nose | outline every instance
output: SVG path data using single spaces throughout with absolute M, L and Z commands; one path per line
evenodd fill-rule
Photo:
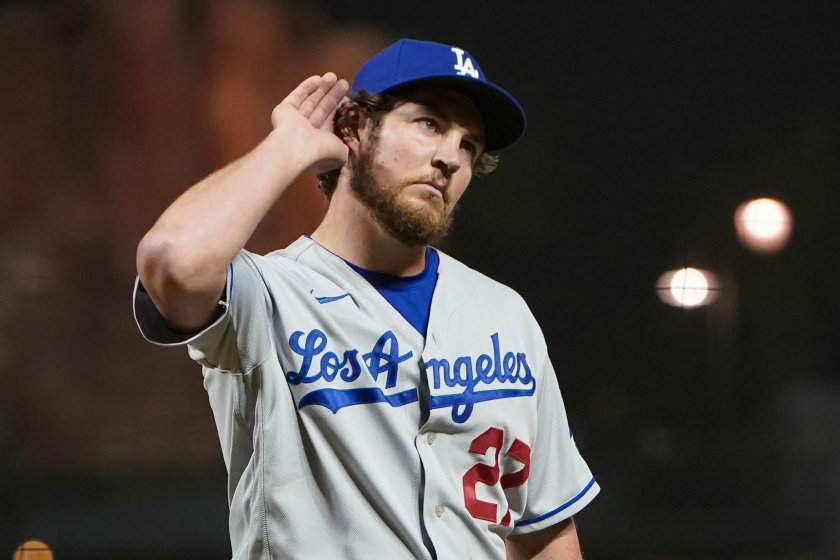
M 452 175 L 461 167 L 460 148 L 461 139 L 455 134 L 449 134 L 441 136 L 433 157 L 432 165 L 442 171 L 448 179 Z

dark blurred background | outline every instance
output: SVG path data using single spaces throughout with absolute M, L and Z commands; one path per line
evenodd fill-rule
M 331 70 L 349 79 L 370 55 L 402 36 L 456 44 L 470 51 L 488 75 L 520 98 L 531 120 L 524 139 L 503 153 L 499 171 L 470 185 L 445 251 L 523 294 L 544 329 L 578 445 L 602 487 L 602 494 L 576 518 L 587 559 L 680 560 L 810 560 L 840 558 L 840 202 L 840 10 L 835 2 L 710 3 L 454 2 L 211 0 L 0 1 L 0 472 L 0 560 L 30 537 L 48 542 L 59 559 L 229 559 L 224 463 L 199 369 L 181 349 L 160 349 L 143 342 L 133 322 L 130 303 L 136 243 L 170 202 L 198 179 L 248 151 L 270 130 L 270 109 L 306 76 Z M 306 176 L 281 200 L 248 246 L 267 253 L 314 229 L 326 207 L 312 177 Z M 741 201 L 769 196 L 787 203 L 794 218 L 789 246 L 773 255 L 750 253 L 738 243 L 732 216 Z M 657 297 L 655 285 L 661 273 L 687 266 L 713 271 L 721 281 L 718 301 L 695 310 L 668 306 Z

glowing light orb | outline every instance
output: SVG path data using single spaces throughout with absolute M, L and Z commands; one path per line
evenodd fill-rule
M 692 308 L 710 304 L 717 299 L 719 289 L 717 279 L 711 272 L 698 270 L 694 268 L 688 267 L 664 273 L 659 279 L 656 286 L 658 296 L 666 304 L 678 307 Z
M 52 551 L 48 545 L 41 541 L 37 540 L 29 540 L 18 546 L 12 557 L 13 560 L 54 560 L 54 556 Z
M 749 250 L 761 253 L 773 253 L 778 251 L 788 244 L 792 230 L 793 219 L 787 205 L 777 200 L 766 198 L 760 198 L 741 204 L 735 212 L 735 226 L 737 235 L 742 245 Z

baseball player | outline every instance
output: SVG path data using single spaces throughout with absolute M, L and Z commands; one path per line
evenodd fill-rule
M 194 185 L 172 204 L 143 239 L 136 254 L 139 273 L 134 295 L 135 318 L 145 338 L 159 345 L 188 345 L 190 356 L 201 364 L 229 475 L 230 536 L 235 559 L 430 559 L 581 558 L 572 516 L 588 504 L 600 490 L 572 440 L 556 377 L 539 326 L 519 295 L 428 245 L 449 230 L 453 208 L 475 173 L 490 171 L 497 161 L 488 154 L 515 142 L 526 128 L 523 110 L 509 94 L 487 80 L 472 55 L 457 47 L 403 39 L 370 59 L 359 71 L 352 87 L 331 73 L 307 79 L 272 111 L 273 131 L 253 151 Z M 318 230 L 265 257 L 242 250 L 258 222 L 298 175 L 308 169 L 319 174 L 320 186 L 331 202 Z

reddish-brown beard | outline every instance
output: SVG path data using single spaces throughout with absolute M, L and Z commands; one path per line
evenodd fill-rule
M 428 245 L 447 235 L 452 227 L 452 213 L 454 206 L 448 180 L 440 173 L 431 173 L 407 179 L 395 185 L 386 185 L 379 182 L 374 176 L 373 169 L 378 140 L 375 135 L 370 135 L 367 149 L 361 153 L 355 163 L 350 180 L 351 190 L 362 203 L 368 207 L 374 220 L 391 236 L 408 245 Z M 407 187 L 415 184 L 435 181 L 444 183 L 445 187 L 441 192 L 443 200 L 431 193 L 426 193 L 423 197 L 431 204 L 413 204 L 404 202 L 400 196 Z

